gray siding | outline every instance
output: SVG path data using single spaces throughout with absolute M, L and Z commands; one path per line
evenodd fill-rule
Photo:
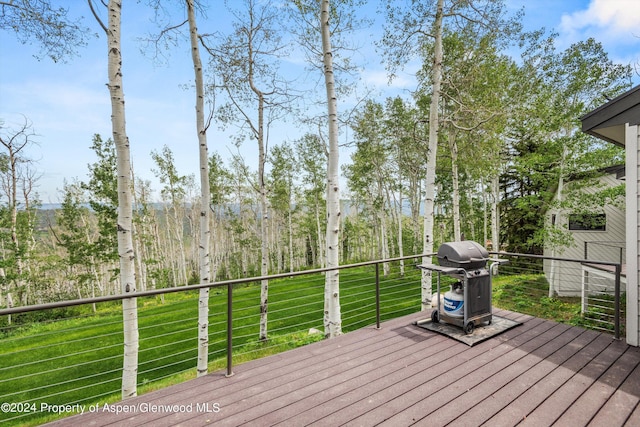
M 606 216 L 606 231 L 588 231 L 576 230 L 570 231 L 574 241 L 571 245 L 553 250 L 545 247 L 545 256 L 552 256 L 575 259 L 585 259 L 585 245 L 587 241 L 587 259 L 600 261 L 617 262 L 622 258 L 622 263 L 626 263 L 625 238 L 625 213 L 623 209 L 610 205 L 603 208 Z M 579 263 L 544 261 L 544 270 L 548 280 L 554 282 L 554 287 L 560 295 L 566 296 L 571 295 L 580 295 L 582 286 L 582 269 Z M 572 212 L 553 210 L 548 213 L 549 218 L 556 214 L 556 225 L 568 228 L 568 215 Z M 599 178 L 601 184 L 611 187 L 620 185 L 621 181 L 612 173 Z M 587 193 L 594 193 L 603 187 L 594 186 L 581 189 Z M 614 286 L 612 281 L 606 285 Z

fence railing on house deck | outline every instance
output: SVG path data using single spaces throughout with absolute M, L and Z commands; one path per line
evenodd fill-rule
M 209 370 L 232 374 L 234 364 L 271 354 L 323 339 L 324 273 L 333 269 L 318 269 L 269 276 L 268 341 L 259 340 L 260 298 L 260 277 L 138 292 L 139 356 L 138 381 L 140 393 L 194 377 L 197 357 L 198 293 L 202 287 L 210 288 L 209 315 Z M 104 404 L 120 400 L 123 347 L 121 295 L 95 298 L 0 310 L 0 402 L 9 403 L 0 413 L 0 423 L 42 422 L 58 415 L 51 410 Z M 493 304 L 497 307 L 608 331 L 620 336 L 620 283 L 610 302 L 615 313 L 599 313 L 595 321 L 580 312 L 580 296 L 563 296 L 565 288 L 559 287 L 559 293 L 549 298 L 549 271 L 545 269 L 545 262 L 555 262 L 555 270 L 582 275 L 584 260 L 552 259 L 521 254 L 499 253 L 500 258 L 509 258 L 510 264 L 500 266 L 499 275 L 494 279 Z M 421 271 L 414 267 L 423 259 L 421 255 L 340 266 L 340 293 L 343 331 L 347 332 L 371 325 L 380 327 L 381 321 L 417 312 L 421 309 Z M 611 266 L 617 271 L 616 263 L 599 263 Z
M 625 251 L 626 247 L 626 242 L 622 241 L 584 241 L 584 260 L 595 259 L 606 261 L 610 261 L 624 265 L 626 261 Z
M 624 295 L 626 282 L 624 267 L 620 262 L 591 259 L 576 259 L 509 253 L 500 253 L 499 257 L 510 259 L 511 263 L 500 267 L 500 273 L 514 276 L 514 280 L 502 287 L 500 277 L 495 281 L 499 284 L 494 289 L 494 305 L 508 306 L 511 310 L 582 326 L 589 328 L 612 333 L 618 340 L 624 332 L 624 323 L 626 308 Z

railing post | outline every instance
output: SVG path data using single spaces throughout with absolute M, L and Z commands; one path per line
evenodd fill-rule
M 376 328 L 380 330 L 380 295 L 379 274 L 379 263 L 375 263 L 375 271 L 376 299 Z
M 233 345 L 232 341 L 233 337 L 233 295 L 232 297 L 233 285 L 228 283 L 227 288 L 227 372 L 226 377 L 230 377 L 233 376 L 233 372 L 232 368 L 233 364 L 232 360 L 233 354 Z
M 615 339 L 620 340 L 620 296 L 621 274 L 621 264 L 617 264 L 615 267 L 615 289 L 614 291 L 615 295 L 614 308 L 615 312 L 614 323 L 615 335 Z
M 584 259 L 587 260 L 588 258 L 588 241 L 585 241 L 584 244 Z
M 619 248 L 619 263 L 622 264 L 623 262 L 623 258 L 624 248 Z

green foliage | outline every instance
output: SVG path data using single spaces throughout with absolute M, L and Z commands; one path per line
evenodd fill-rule
M 353 128 L 356 149 L 351 156 L 351 164 L 344 166 L 344 174 L 347 178 L 352 197 L 352 202 L 363 206 L 368 214 L 376 218 L 379 212 L 387 208 L 383 197 L 386 181 L 390 178 L 389 163 L 391 157 L 389 140 L 385 138 L 384 121 L 385 117 L 382 105 L 369 100 L 363 107 L 356 118 Z
M 269 200 L 272 207 L 276 210 L 282 212 L 286 215 L 292 207 L 291 205 L 294 198 L 294 179 L 298 172 L 298 167 L 296 163 L 293 148 L 287 142 L 280 145 L 275 146 L 271 149 L 270 156 L 270 160 L 272 167 L 269 178 L 268 177 L 270 191 L 269 196 Z
M 155 289 L 161 289 L 176 286 L 178 284 L 174 283 L 172 271 L 168 268 L 153 268 L 149 273 L 150 278 L 155 281 Z
M 214 152 L 209 159 L 209 182 L 211 197 L 211 204 L 214 206 L 219 206 L 224 204 L 229 198 L 232 191 L 231 184 L 232 177 L 230 172 L 224 167 L 223 161 L 220 155 Z
M 81 184 L 81 188 L 87 192 L 89 205 L 96 216 L 97 220 L 98 235 L 92 242 L 91 252 L 98 258 L 105 262 L 114 262 L 118 260 L 117 245 L 117 211 L 118 203 L 117 180 L 116 147 L 112 139 L 103 141 L 100 135 L 96 134 L 93 138 L 91 148 L 97 156 L 97 161 L 89 166 L 89 181 Z
M 9 156 L 5 153 L 0 153 L 0 173 L 3 174 L 7 173 L 9 170 Z
M 9 324 L 7 316 L 0 317 L 0 337 L 6 337 L 13 336 L 17 334 L 36 334 L 42 325 L 59 320 L 68 319 L 80 316 L 84 311 L 78 307 L 67 307 L 48 310 L 35 311 L 18 314 L 11 316 L 11 324 Z
M 156 176 L 164 186 L 161 191 L 162 199 L 172 204 L 174 208 L 176 204 L 183 203 L 187 192 L 187 187 L 192 177 L 179 174 L 175 164 L 174 156 L 170 148 L 164 145 L 160 154 L 156 150 L 152 151 L 151 156 L 157 167 L 153 171 Z
M 541 253 L 545 214 L 554 203 L 555 192 L 561 182 L 573 177 L 620 163 L 620 150 L 605 145 L 578 131 L 580 127 L 579 118 L 604 100 L 604 96 L 612 96 L 627 88 L 630 67 L 617 65 L 609 60 L 601 45 L 593 40 L 577 43 L 562 52 L 556 52 L 554 46 L 555 35 L 546 36 L 542 31 L 528 36 L 523 55 L 524 63 L 521 69 L 524 84 L 519 87 L 526 96 L 514 111 L 514 119 L 510 128 L 508 153 L 509 157 L 508 167 L 501 179 L 505 195 L 502 205 L 503 215 L 501 232 L 510 243 L 510 250 L 522 252 Z
M 81 195 L 77 186 L 66 184 L 64 190 L 64 196 L 60 211 L 57 214 L 56 222 L 61 230 L 57 235 L 59 245 L 66 249 L 68 262 L 70 266 L 89 265 L 92 251 L 91 243 L 89 239 L 89 231 L 87 222 L 89 217 L 89 209 L 82 204 Z

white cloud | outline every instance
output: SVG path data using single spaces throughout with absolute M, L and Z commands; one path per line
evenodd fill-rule
M 389 82 L 389 76 L 386 70 L 378 69 L 374 69 L 364 70 L 362 73 L 362 78 L 364 82 L 368 87 L 372 87 L 384 92 L 399 90 L 416 90 L 417 86 L 416 73 L 420 65 L 410 64 L 402 70 L 398 71 L 393 79 Z
M 365 83 L 372 86 L 377 87 L 386 87 L 389 83 L 389 78 L 387 73 L 383 70 L 379 70 L 377 71 L 364 71 L 362 74 Z M 401 79 L 394 79 L 393 84 L 402 87 L 406 86 L 406 82 Z
M 583 9 L 562 15 L 558 30 L 559 30 L 558 47 L 564 49 L 579 41 L 583 41 L 591 37 L 600 42 L 612 61 L 621 64 L 628 64 L 636 67 L 640 59 L 640 27 L 637 20 L 640 15 L 640 0 L 587 0 Z M 638 81 L 637 70 L 633 78 L 636 85 Z
M 627 37 L 629 43 L 637 42 L 640 35 L 640 29 L 638 25 L 638 16 L 640 16 L 640 1 L 636 0 L 592 0 L 587 9 L 563 15 L 561 19 L 560 31 L 574 40 L 576 35 L 591 33 L 600 40 L 618 38 L 617 42 L 624 42 Z

